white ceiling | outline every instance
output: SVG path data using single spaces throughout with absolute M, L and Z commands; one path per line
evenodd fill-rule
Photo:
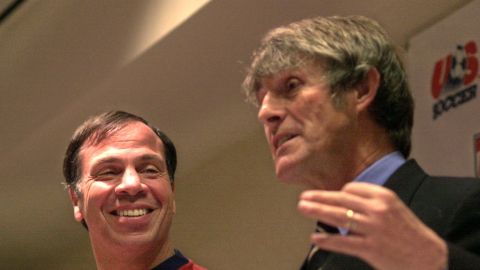
M 259 133 L 254 110 L 243 102 L 240 86 L 251 52 L 263 34 L 272 27 L 305 17 L 340 14 L 362 14 L 376 19 L 385 27 L 397 44 L 405 47 L 410 37 L 469 2 L 465 0 L 364 0 L 321 0 L 273 1 L 263 0 L 201 1 L 182 7 L 175 1 L 30 1 L 26 2 L 0 25 L 0 120 L 2 124 L 0 151 L 0 203 L 3 207 L 0 229 L 0 268 L 27 269 L 40 265 L 49 265 L 51 269 L 74 269 L 66 266 L 74 259 L 57 254 L 75 253 L 78 260 L 90 253 L 87 245 L 79 240 L 86 238 L 86 234 L 74 223 L 68 202 L 61 185 L 61 165 L 63 153 L 72 132 L 87 116 L 111 109 L 121 109 L 137 113 L 159 126 L 171 136 L 179 149 L 179 176 L 190 174 L 207 162 L 211 157 L 217 155 L 229 146 Z M 10 1 L 0 0 L 1 8 Z

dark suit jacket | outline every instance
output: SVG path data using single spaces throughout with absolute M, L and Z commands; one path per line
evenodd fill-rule
M 416 215 L 419 219 L 433 230 L 447 242 L 449 255 L 449 265 L 448 270 L 480 270 L 480 180 L 472 178 L 432 177 L 426 174 L 414 160 L 409 160 L 396 171 L 388 180 L 384 186 L 394 191 L 401 199 Z M 357 258 L 336 253 L 331 253 L 321 270 L 360 270 L 373 269 L 366 263 Z M 412 239 L 411 249 L 415 249 L 415 239 Z

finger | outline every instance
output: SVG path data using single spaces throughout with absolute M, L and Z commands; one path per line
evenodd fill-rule
M 341 207 L 337 207 L 318 203 L 314 202 L 301 200 L 298 205 L 298 209 L 302 214 L 315 220 L 318 220 L 324 223 L 334 227 L 339 227 L 347 229 L 349 233 L 356 234 L 366 234 L 369 230 L 369 221 L 366 216 L 360 213 L 356 213 L 355 211 Z
M 336 234 L 316 233 L 311 234 L 311 242 L 316 246 L 321 249 L 339 253 L 347 254 L 347 255 L 359 257 L 363 257 L 367 249 L 366 248 L 365 239 L 361 236 L 352 235 L 346 236 Z
M 375 184 L 359 182 L 350 182 L 343 187 L 341 191 L 345 192 L 346 193 L 369 199 L 392 195 L 394 193 L 390 190 L 384 187 Z
M 322 222 L 332 226 L 338 226 L 343 225 L 343 221 L 340 217 L 345 213 L 346 209 L 328 205 L 307 201 L 301 200 L 298 204 L 298 208 L 300 212 L 306 216 L 311 218 Z
M 323 191 L 313 190 L 311 191 L 306 191 L 301 194 L 300 199 L 301 200 L 316 202 L 329 205 L 342 207 L 347 209 L 351 209 L 358 213 L 363 213 L 367 211 L 370 207 L 370 201 L 364 198 L 357 195 L 345 192 Z

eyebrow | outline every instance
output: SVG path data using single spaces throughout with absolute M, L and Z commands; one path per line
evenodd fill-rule
M 113 163 L 121 161 L 121 159 L 116 157 L 104 157 L 106 158 L 102 158 L 95 161 L 92 166 L 93 167 L 97 166 L 101 164 L 109 163 Z
M 92 168 L 102 164 L 106 164 L 113 163 L 122 162 L 122 159 L 117 157 L 104 157 L 106 158 L 101 158 L 94 162 L 94 165 L 93 163 Z M 160 155 L 148 154 L 146 154 L 139 157 L 135 158 L 135 160 L 144 161 L 158 161 L 164 163 L 165 161 L 165 159 Z
M 138 158 L 137 159 L 141 161 L 147 161 L 154 160 L 162 162 L 165 162 L 165 160 L 162 155 L 146 154 L 144 155 L 143 155 Z

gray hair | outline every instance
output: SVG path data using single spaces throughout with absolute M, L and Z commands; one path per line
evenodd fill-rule
M 362 83 L 371 69 L 377 69 L 381 77 L 380 85 L 373 103 L 368 109 L 378 124 L 386 129 L 394 146 L 406 157 L 410 154 L 411 144 L 411 131 L 413 124 L 413 100 L 407 83 L 405 71 L 395 48 L 384 29 L 377 22 L 362 16 L 352 16 L 346 17 L 335 16 L 331 17 L 320 17 L 298 21 L 272 30 L 265 36 L 258 49 L 254 52 L 252 62 L 245 79 L 243 85 L 248 100 L 256 104 L 256 93 L 261 87 L 261 79 L 285 70 L 297 69 L 310 64 L 319 65 L 325 72 L 324 76 L 330 87 L 332 97 L 337 105 L 341 103 L 343 93 Z

